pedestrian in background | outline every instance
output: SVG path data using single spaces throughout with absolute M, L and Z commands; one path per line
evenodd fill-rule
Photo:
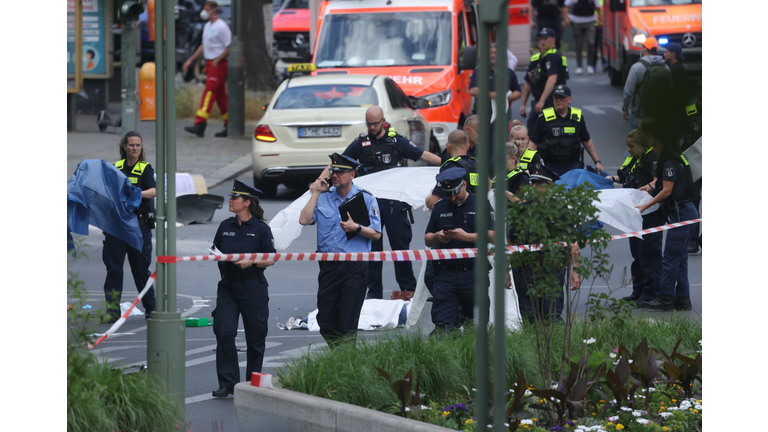
M 217 289 L 216 306 L 213 312 L 213 331 L 216 337 L 216 365 L 219 388 L 211 393 L 215 397 L 226 397 L 234 392 L 234 386 L 239 382 L 240 362 L 235 341 L 237 335 L 239 319 L 242 315 L 247 349 L 247 359 L 245 381 L 250 381 L 253 372 L 261 372 L 268 329 L 269 306 L 268 283 L 264 275 L 264 269 L 274 264 L 274 260 L 268 261 L 243 260 L 235 262 L 217 262 L 221 277 Z M 229 211 L 236 215 L 222 221 L 213 239 L 213 247 L 223 254 L 236 253 L 276 253 L 272 232 L 264 218 L 264 212 L 259 203 L 260 190 L 235 179 L 229 201 Z
M 602 21 L 602 13 L 600 0 L 565 0 L 562 14 L 564 17 L 564 27 L 571 25 L 575 41 L 575 46 L 577 66 L 575 74 L 581 76 L 583 72 L 582 53 L 583 48 L 585 41 L 587 46 L 587 73 L 592 76 L 595 72 L 595 65 L 594 61 L 595 55 L 596 20 L 595 11 L 600 15 L 599 21 Z
M 228 110 L 226 89 L 227 61 L 231 39 L 231 30 L 225 21 L 220 18 L 218 4 L 214 1 L 206 1 L 203 10 L 200 14 L 201 19 L 208 20 L 203 29 L 202 43 L 191 57 L 182 65 L 184 74 L 194 61 L 202 55 L 205 60 L 205 70 L 207 76 L 200 107 L 197 112 L 193 126 L 185 126 L 184 130 L 203 138 L 209 115 L 213 107 L 214 102 L 218 104 L 224 124 L 224 129 L 214 135 L 218 137 L 227 137 L 227 129 Z
M 353 180 L 361 164 L 350 157 L 334 153 L 331 157 L 330 178 L 319 178 L 313 183 L 309 200 L 301 212 L 299 222 L 303 225 L 317 225 L 317 252 L 371 252 L 372 240 L 381 239 L 381 226 L 380 213 L 377 200 L 373 195 L 354 184 Z M 336 347 L 344 338 L 353 343 L 355 341 L 361 308 L 365 300 L 369 269 L 368 263 L 364 261 L 319 261 L 317 305 L 318 309 L 317 320 L 322 335 L 330 347 Z M 370 224 L 365 226 L 355 221 L 348 213 L 346 222 L 341 218 L 339 206 L 360 193 L 367 207 Z M 350 238 L 346 237 L 349 232 L 355 234 Z
M 561 18 L 561 8 L 563 5 L 563 0 L 532 0 L 531 3 L 533 11 L 532 18 L 536 19 L 531 21 L 531 26 L 536 28 L 536 32 L 539 33 L 545 28 L 553 29 L 554 33 L 554 46 L 559 50 L 562 37 L 563 26 L 563 22 Z
M 102 254 L 103 261 L 106 267 L 107 273 L 104 285 L 105 298 L 107 303 L 107 322 L 114 322 L 120 317 L 120 310 L 119 306 L 123 288 L 123 272 L 124 262 L 127 255 L 136 288 L 140 292 L 144 289 L 150 276 L 149 267 L 151 263 L 152 247 L 152 235 L 151 231 L 154 227 L 154 220 L 152 200 L 156 195 L 156 183 L 152 166 L 146 161 L 142 146 L 142 138 L 140 134 L 134 131 L 128 131 L 119 143 L 119 152 L 121 159 L 115 163 L 116 167 L 127 176 L 132 184 L 141 189 L 141 202 L 139 206 L 134 212 L 137 216 L 143 240 L 143 246 L 141 250 L 135 249 L 119 238 L 105 232 Z M 149 319 L 155 308 L 155 290 L 153 285 L 142 299 L 142 304 L 145 310 L 145 317 Z
M 489 228 L 493 227 L 494 216 L 488 203 L 489 214 L 476 215 L 476 195 L 467 191 L 465 177 L 466 171 L 459 167 L 452 167 L 438 174 L 436 178 L 446 197 L 436 203 L 427 225 L 424 239 L 427 247 L 442 249 L 467 248 L 476 247 L 477 231 L 477 217 L 487 218 Z M 474 318 L 475 287 L 474 258 L 458 258 L 460 259 L 438 260 L 433 262 L 434 275 L 433 298 L 431 317 L 437 332 L 454 330 L 466 324 Z M 487 233 L 489 242 L 493 241 L 494 233 L 490 228 Z M 487 293 L 488 282 L 483 287 Z
M 641 51 L 641 59 L 630 68 L 623 92 L 622 114 L 625 120 L 629 121 L 629 130 L 637 129 L 640 121 L 646 117 L 660 114 L 658 113 L 648 112 L 649 105 L 653 105 L 657 103 L 666 103 L 667 100 L 661 101 L 643 100 L 643 85 L 652 85 L 653 76 L 658 76 L 659 80 L 665 79 L 662 68 L 666 68 L 666 74 L 669 79 L 669 84 L 671 88 L 671 76 L 662 56 L 658 54 L 659 45 L 656 39 L 648 36 L 643 44 Z
M 686 109 L 689 105 L 690 94 L 689 85 L 689 80 L 687 72 L 681 61 L 685 60 L 682 50 L 682 45 L 675 43 L 670 43 L 665 47 L 666 51 L 663 54 L 663 58 L 669 69 L 671 74 L 672 88 L 672 102 L 674 105 L 674 112 L 676 128 L 680 128 L 675 132 L 682 136 L 686 127 L 687 120 Z
M 693 182 L 691 170 L 675 139 L 669 136 L 669 132 L 664 123 L 651 118 L 641 120 L 639 130 L 641 135 L 648 137 L 653 143 L 653 150 L 659 158 L 657 165 L 655 183 L 642 188 L 652 194 L 653 198 L 646 204 L 637 207 L 641 214 L 651 206 L 658 203 L 662 206 L 658 211 L 664 211 L 669 224 L 698 218 L 698 214 L 692 202 L 693 194 Z M 648 308 L 662 310 L 690 310 L 692 306 L 690 300 L 690 289 L 688 277 L 688 248 L 693 232 L 691 224 L 667 231 L 662 261 L 662 268 L 659 297 L 645 304 Z

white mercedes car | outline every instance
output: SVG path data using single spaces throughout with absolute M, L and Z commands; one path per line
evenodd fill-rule
M 409 99 L 392 79 L 386 76 L 366 75 L 351 75 L 334 73 L 289 78 L 282 82 L 269 103 L 254 132 L 253 141 L 253 154 L 254 186 L 263 191 L 266 197 L 274 197 L 278 184 L 284 184 L 289 187 L 304 188 L 316 179 L 330 160 L 328 156 L 335 152 L 342 153 L 351 142 L 362 133 L 366 133 L 365 114 L 368 107 L 378 105 L 383 109 L 386 122 L 421 149 L 427 149 L 430 141 L 431 126 L 413 105 L 427 103 L 422 100 Z

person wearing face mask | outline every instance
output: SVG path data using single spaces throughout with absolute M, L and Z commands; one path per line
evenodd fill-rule
M 203 28 L 202 43 L 195 52 L 183 65 L 183 70 L 185 74 L 191 64 L 202 55 L 206 61 L 205 67 L 207 78 L 200 106 L 196 114 L 195 123 L 191 126 L 184 126 L 185 130 L 200 137 L 204 136 L 208 118 L 214 103 L 218 104 L 224 124 L 224 130 L 215 134 L 216 137 L 227 137 L 227 119 L 228 115 L 227 98 L 225 86 L 227 71 L 227 58 L 229 54 L 229 46 L 231 42 L 231 31 L 226 22 L 219 17 L 218 4 L 214 1 L 206 1 L 200 15 L 201 19 L 208 21 Z

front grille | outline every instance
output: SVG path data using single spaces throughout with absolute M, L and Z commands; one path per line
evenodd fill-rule
M 696 33 L 690 32 L 695 38 L 695 43 L 691 46 L 686 46 L 683 42 L 684 36 L 689 33 L 683 33 L 663 35 L 658 35 L 657 39 L 664 37 L 668 38 L 669 43 L 677 43 L 681 45 L 683 49 L 690 48 L 702 48 L 702 33 Z
M 309 33 L 285 32 L 276 32 L 274 35 L 274 39 L 278 50 L 283 51 L 294 52 L 302 48 L 306 50 L 309 46 Z M 299 44 L 296 40 L 298 34 L 303 35 L 303 41 Z

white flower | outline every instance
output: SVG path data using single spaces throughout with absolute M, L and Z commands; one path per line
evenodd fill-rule
M 632 364 L 633 362 L 632 358 L 631 360 L 630 358 L 628 361 L 629 364 Z
M 521 424 L 532 425 L 533 423 L 533 421 L 529 419 L 523 419 L 525 420 L 521 420 Z
M 528 390 L 526 390 L 524 394 L 524 396 L 531 396 L 532 394 L 533 393 Z
M 672 407 L 668 407 L 667 410 L 670 411 L 675 410 L 679 410 L 679 408 L 678 407 L 670 406 Z
M 618 356 L 615 353 L 611 353 L 609 354 L 610 358 L 614 359 Z
M 699 340 L 698 343 L 703 346 L 702 341 L 703 340 Z
M 617 421 L 619 418 L 619 416 L 614 416 L 607 418 L 607 420 L 613 422 L 613 421 Z
M 694 406 L 694 408 L 700 411 L 702 410 L 702 405 L 697 403 L 695 403 Z
M 634 411 L 632 412 L 633 416 L 638 417 L 639 417 L 644 413 L 641 411 Z
M 595 338 L 591 338 L 587 340 L 583 340 L 583 343 L 588 344 L 592 344 L 596 342 L 596 340 Z
M 619 408 L 623 411 L 630 412 L 628 411 L 633 411 L 632 408 L 627 407 L 623 406 Z
M 667 412 L 663 412 L 659 414 L 661 416 L 666 419 L 668 417 L 674 415 L 671 413 Z
M 650 421 L 646 419 L 641 418 L 637 418 L 636 421 L 641 424 L 645 425 L 649 423 Z

